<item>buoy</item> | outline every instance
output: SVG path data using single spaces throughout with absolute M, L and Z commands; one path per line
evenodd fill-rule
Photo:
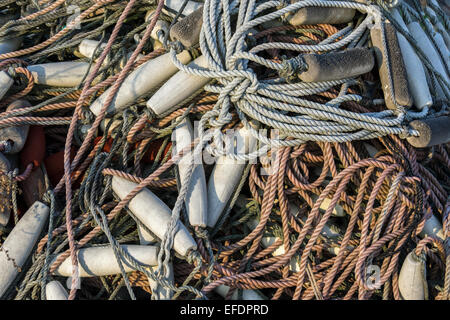
M 372 50 L 367 48 L 352 48 L 343 51 L 318 54 L 305 54 L 301 55 L 307 66 L 306 71 L 299 73 L 298 77 L 305 82 L 315 82 L 335 80 L 350 78 L 370 72 L 374 68 L 375 61 Z
M 95 40 L 87 39 L 83 39 L 79 45 L 78 49 L 80 53 L 84 56 L 88 58 L 93 58 L 95 50 L 97 49 L 98 53 L 98 57 L 106 46 L 106 43 L 101 43 L 99 46 L 99 41 Z M 106 62 L 106 58 L 104 62 Z
M 432 19 L 436 22 L 433 26 L 436 32 L 440 33 L 442 36 L 445 42 L 447 49 L 450 49 L 450 36 L 444 27 L 441 22 L 436 15 L 435 12 L 428 7 L 426 9 L 426 13 L 430 16 L 434 18 Z
M 291 12 L 287 14 L 286 19 L 289 24 L 294 25 L 303 25 L 326 24 L 338 24 L 350 22 L 354 17 L 356 10 L 349 8 L 325 7 L 304 7 L 295 12 Z M 293 3 L 298 1 L 295 0 L 290 2 Z
M 368 143 L 363 143 L 364 146 L 370 157 L 375 158 L 376 154 L 378 154 L 379 150 L 377 149 L 372 145 Z
M 170 29 L 170 36 L 173 41 L 180 41 L 186 48 L 192 47 L 198 44 L 203 21 L 202 17 L 203 13 L 203 6 L 202 6 L 190 14 L 173 25 Z
M 10 39 L 0 40 L 0 54 L 3 54 L 15 51 L 20 48 L 22 44 L 23 38 L 22 36 L 16 36 Z M 18 14 L 1 14 L 0 17 L 0 25 L 4 25 L 8 22 L 14 20 L 15 20 L 20 17 L 19 16 Z
M 147 108 L 151 110 L 155 114 L 160 117 L 169 112 L 191 97 L 205 86 L 211 79 L 206 77 L 185 73 L 184 71 L 180 70 L 161 86 L 159 90 L 155 92 L 151 98 L 147 102 Z M 200 56 L 188 65 L 193 68 L 206 68 L 208 65 L 207 60 L 204 56 Z
M 15 154 L 21 151 L 24 146 L 27 139 L 29 128 L 28 124 L 23 126 L 14 126 L 2 128 L 0 130 L 0 141 L 6 141 L 10 143 L 10 150 L 6 153 Z M 22 108 L 31 106 L 29 102 L 24 100 L 16 100 L 8 106 L 6 110 L 9 111 Z M 2 152 L 6 152 L 6 150 Z
M 0 99 L 4 98 L 3 97 L 7 92 L 10 88 L 14 82 L 14 80 L 4 71 L 0 71 Z
M 80 44 L 78 48 L 79 53 L 84 57 L 92 59 L 94 57 L 94 53 L 97 48 L 98 52 L 96 56 L 97 58 L 93 61 L 97 62 L 98 58 L 103 50 L 106 46 L 106 43 L 102 43 L 99 45 L 100 42 L 96 40 L 84 39 Z M 115 71 L 118 72 L 124 67 L 131 56 L 133 52 L 128 52 L 125 56 L 120 59 L 118 64 L 118 68 L 114 68 Z M 102 66 L 106 66 L 111 60 L 108 54 L 103 61 Z M 135 61 L 137 61 L 145 56 L 139 53 Z
M 47 219 L 49 212 L 49 207 L 37 200 L 26 212 L 12 230 L 3 244 L 0 251 L 0 298 L 5 292 L 16 277 L 30 254 L 36 242 L 39 237 Z
M 445 242 L 445 238 L 442 226 L 438 219 L 432 214 L 430 218 L 426 220 L 423 228 L 420 234 L 419 235 L 423 237 L 432 236 L 437 238 Z
M 94 277 L 119 274 L 121 271 L 112 247 L 109 245 L 78 249 L 77 253 L 78 265 L 78 275 L 81 277 Z M 158 247 L 146 245 L 121 245 L 121 248 L 136 260 L 143 264 L 156 267 L 157 263 Z M 65 261 L 54 270 L 53 274 L 56 275 L 68 277 L 72 275 L 72 262 L 69 256 Z M 130 272 L 135 270 L 132 264 L 125 257 L 125 261 L 121 260 L 123 266 L 126 272 Z M 58 259 L 59 255 L 52 261 L 52 263 Z
M 336 227 L 328 221 L 322 229 L 321 236 L 329 240 L 337 240 L 340 234 Z M 261 239 L 261 245 L 266 248 L 274 244 L 280 238 L 273 236 L 266 236 Z M 291 258 L 289 267 L 291 271 L 296 272 L 300 272 L 300 267 L 297 261 L 297 255 L 295 255 Z M 290 203 L 289 208 L 290 213 L 297 218 L 299 212 L 299 208 L 294 204 Z M 278 256 L 283 255 L 286 253 L 282 244 L 278 248 L 273 251 L 272 256 Z M 259 222 L 257 219 L 252 219 L 247 222 L 247 226 L 251 229 L 255 229 Z M 330 253 L 334 255 L 338 254 L 340 247 L 331 247 L 327 248 Z M 302 217 L 301 220 L 305 222 L 307 217 Z
M 157 241 L 153 235 L 145 229 L 138 223 L 137 225 L 138 235 L 140 242 L 140 244 L 145 245 L 152 245 L 156 244 Z
M 332 216 L 341 217 L 347 216 L 343 208 L 338 204 L 336 204 L 332 212 Z M 329 198 L 325 198 L 321 203 L 319 209 L 324 213 L 328 208 L 332 200 L 332 199 Z M 311 197 L 315 203 L 319 197 L 317 195 L 313 194 Z
M 242 300 L 267 300 L 267 298 L 262 295 L 259 291 L 251 289 L 246 289 L 242 290 Z M 230 287 L 225 285 L 220 285 L 214 289 L 214 291 L 224 298 L 227 296 L 230 289 Z M 238 300 L 239 298 L 239 291 L 235 290 L 231 296 L 231 300 Z
M 396 31 L 389 21 L 386 21 L 383 25 L 386 48 L 384 48 L 383 43 L 382 27 L 380 23 L 376 24 L 370 31 L 373 46 L 378 64 L 378 68 L 386 105 L 389 109 L 396 110 L 398 105 L 409 109 L 412 106 L 413 102 L 412 96 L 410 92 L 405 65 L 398 40 Z
M 433 104 L 433 102 L 427 82 L 426 76 L 423 65 L 412 46 L 404 36 L 398 32 L 396 32 L 398 40 L 406 70 L 408 83 L 412 94 L 415 106 L 420 110 Z M 397 9 L 393 9 L 392 13 L 396 21 L 406 33 L 408 29 L 404 21 L 400 15 Z
M 140 97 L 153 91 L 179 70 L 172 62 L 170 57 L 170 53 L 167 53 L 150 60 L 143 64 L 127 76 L 120 87 L 107 110 L 107 114 L 111 115 L 122 110 L 128 104 L 136 100 Z M 90 107 L 90 110 L 97 116 L 100 112 L 102 107 L 112 88 L 110 88 L 94 101 Z M 176 56 L 184 64 L 191 60 L 190 52 L 184 51 Z
M 68 300 L 68 294 L 66 290 L 63 286 L 59 281 L 52 281 L 48 283 L 47 282 L 45 289 L 46 296 L 46 300 Z
M 425 258 L 422 254 L 420 257 L 416 255 L 414 251 L 411 251 L 407 256 L 404 261 L 400 271 L 398 283 L 401 297 L 404 300 L 428 300 L 428 287 L 426 279 L 426 271 Z
M 128 207 L 137 219 L 143 224 L 160 239 L 164 238 L 165 233 L 169 225 L 171 217 L 171 212 L 170 208 L 148 189 L 144 188 L 128 203 Z M 186 256 L 192 250 L 196 250 L 197 246 L 196 243 L 184 225 L 180 221 L 179 224 L 178 229 L 174 236 L 173 247 L 176 252 L 182 256 Z M 112 181 L 112 189 L 120 199 L 125 198 L 138 184 L 117 176 L 113 176 Z
M 194 159 L 194 168 L 188 190 L 185 199 L 186 209 L 189 219 L 189 223 L 193 226 L 206 227 L 207 223 L 207 193 L 206 180 L 203 166 L 200 159 Z M 187 117 L 174 129 L 172 140 L 176 142 L 173 151 L 173 156 L 190 145 L 194 140 L 194 130 L 191 123 Z M 184 178 L 188 171 L 190 162 L 193 157 L 193 150 L 188 154 L 187 154 L 178 162 L 178 166 L 181 185 L 185 184 Z
M 235 160 L 226 156 L 220 156 L 217 160 L 209 179 L 208 184 L 208 197 L 207 201 L 208 205 L 208 227 L 214 227 L 217 222 L 230 198 L 234 192 L 241 178 L 246 165 L 245 161 Z M 249 130 L 244 127 L 236 131 L 234 137 L 236 140 L 236 155 L 244 155 L 252 152 L 256 145 L 256 139 L 251 134 Z
M 414 21 L 408 24 L 408 28 L 413 38 L 415 39 L 418 46 L 424 53 L 428 59 L 431 64 L 440 75 L 449 83 L 449 78 L 446 70 L 440 58 L 440 57 L 433 44 L 422 28 L 419 23 Z
M 169 33 L 169 29 L 170 25 L 167 21 L 163 20 L 160 17 L 162 16 L 159 16 L 153 29 L 152 30 L 151 35 L 152 39 L 156 40 L 160 39 L 159 35 L 162 31 L 162 35 L 165 35 Z M 149 10 L 145 16 L 145 20 L 146 22 L 150 22 L 153 17 L 156 10 Z
M 175 16 L 181 9 L 185 1 L 183 0 L 165 0 L 164 5 L 163 12 L 168 15 L 172 17 L 176 17 Z M 187 2 L 181 14 L 185 16 L 189 15 L 203 5 L 201 2 L 193 1 L 187 1 Z
M 446 143 L 450 142 L 450 116 L 445 115 L 439 117 L 429 118 L 425 118 L 421 120 L 415 120 L 409 123 L 410 127 L 418 131 L 420 136 L 412 136 L 407 138 L 407 141 L 413 146 L 417 148 L 423 148 Z
M 89 70 L 89 63 L 80 61 L 67 61 L 63 62 L 57 62 L 31 65 L 26 68 L 32 73 L 35 84 L 61 87 L 75 87 L 79 85 Z

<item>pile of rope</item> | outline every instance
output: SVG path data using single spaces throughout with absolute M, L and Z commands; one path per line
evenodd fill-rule
M 12 209 L 14 219 L 0 228 L 1 246 L 28 207 L 24 202 L 25 185 L 36 170 L 43 171 L 42 189 L 38 198 L 50 208 L 48 223 L 32 253 L 2 298 L 46 300 L 46 284 L 57 279 L 69 290 L 68 299 L 163 299 L 168 290 L 172 299 L 248 299 L 403 299 L 399 287 L 399 273 L 410 251 L 426 260 L 428 299 L 450 299 L 450 145 L 444 144 L 422 149 L 412 147 L 405 139 L 420 133 L 408 125 L 412 120 L 449 114 L 450 86 L 410 35 L 397 25 L 389 12 L 392 6 L 399 8 L 405 21 L 419 21 L 428 33 L 439 23 L 448 33 L 450 22 L 437 3 L 429 0 L 424 8 L 419 1 L 338 1 L 306 0 L 298 2 L 242 0 L 226 1 L 204 0 L 199 44 L 188 48 L 163 33 L 151 35 L 159 20 L 175 26 L 190 1 L 181 1 L 180 10 L 174 14 L 163 0 L 10 1 L 0 0 L 0 14 L 12 17 L 0 27 L 0 41 L 22 38 L 21 48 L 0 54 L 0 66 L 15 82 L 1 101 L 0 127 L 41 126 L 45 128 L 44 159 L 2 173 L 0 201 Z M 350 78 L 305 83 L 296 77 L 307 68 L 301 56 L 306 53 L 323 54 L 355 48 L 367 48 L 371 45 L 370 30 L 376 23 L 388 20 L 411 43 L 427 71 L 433 105 L 420 110 L 397 105 L 395 110 L 387 109 L 377 70 Z M 185 118 L 198 122 L 198 138 L 192 143 L 193 154 L 214 157 L 226 156 L 246 163 L 243 175 L 214 228 L 191 226 L 184 203 L 195 164 L 191 161 L 187 174 L 181 178 L 176 165 L 187 151 L 172 152 L 172 132 Z M 174 66 L 188 74 L 210 79 L 206 86 L 161 116 L 145 107 L 154 92 L 148 92 L 111 116 L 107 111 L 127 76 L 147 62 L 168 53 Z M 64 261 L 78 267 L 80 249 L 110 245 L 120 269 L 120 274 L 78 279 L 78 268 L 72 268 L 71 279 L 54 274 Z M 164 237 L 160 239 L 130 211 L 127 204 L 146 187 L 171 208 L 172 216 Z M 89 66 L 78 85 L 67 87 L 38 85 L 28 66 L 67 61 L 86 62 Z M 350 23 L 289 25 L 285 17 L 305 7 L 356 9 L 357 13 Z M 227 130 L 246 128 L 258 142 L 258 148 L 249 154 L 228 154 L 224 148 Z M 153 235 L 158 249 L 157 266 L 145 265 L 129 254 L 122 245 L 142 243 L 142 230 Z M 183 224 L 198 246 L 184 257 L 173 251 L 174 235 Z M 125 198 L 119 198 L 112 190 L 112 177 L 119 177 L 138 184 Z M 193 57 L 204 56 L 208 67 L 200 68 L 180 62 L 178 54 L 187 49 Z M 99 41 L 92 57 L 84 57 L 77 48 L 86 39 Z M 441 238 L 423 231 L 427 220 L 436 218 L 442 226 Z M 102 93 L 107 96 L 96 116 L 89 108 Z M 19 108 L 3 110 L 16 101 L 29 100 Z M 2 140 L 2 152 L 6 154 L 11 145 Z M 214 165 L 203 164 L 207 177 Z M 150 19 L 146 18 L 147 11 L 154 11 Z M 448 59 L 443 59 L 449 75 Z M 266 133 L 275 130 L 277 138 Z

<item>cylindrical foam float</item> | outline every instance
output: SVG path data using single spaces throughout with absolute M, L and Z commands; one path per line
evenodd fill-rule
M 208 227 L 214 227 L 217 222 L 230 198 L 235 191 L 238 184 L 241 178 L 246 165 L 245 161 L 235 160 L 226 156 L 220 156 L 217 160 L 209 179 L 208 184 Z M 247 154 L 254 150 L 256 143 L 256 139 L 251 134 L 249 130 L 244 127 L 239 129 L 234 136 L 236 139 L 236 155 L 242 155 Z
M 129 202 L 128 207 L 135 216 L 152 232 L 160 239 L 164 238 L 165 233 L 169 225 L 171 217 L 171 212 L 170 208 L 148 189 L 144 188 Z M 179 221 L 178 231 L 174 234 L 173 247 L 176 252 L 182 256 L 186 256 L 191 250 L 196 250 L 197 246 L 196 243 L 184 225 Z M 119 198 L 122 199 L 126 197 L 138 184 L 125 179 L 113 175 L 112 184 L 112 188 Z
M 400 271 L 398 283 L 401 297 L 405 300 L 428 300 L 428 287 L 426 279 L 426 273 L 425 256 L 418 257 L 413 250 L 407 256 L 404 261 Z
M 347 50 L 338 52 L 333 52 L 321 54 L 303 54 L 302 56 L 307 66 L 307 70 L 299 73 L 298 77 L 305 82 L 315 82 L 344 79 L 353 77 L 364 74 L 371 71 L 374 67 L 375 61 L 372 50 L 365 48 L 352 48 Z
M 0 40 L 0 54 L 3 54 L 15 51 L 20 48 L 21 44 L 22 44 L 23 38 L 22 36 L 16 36 L 10 39 Z M 0 17 L 0 25 L 4 26 L 3 25 L 12 20 L 19 18 L 19 14 L 1 14 Z
M 147 102 L 147 107 L 159 117 L 160 117 L 169 112 L 191 97 L 205 86 L 210 80 L 210 78 L 189 74 L 181 70 L 180 70 L 161 86 Z M 188 65 L 191 67 L 196 68 L 206 68 L 208 65 L 207 60 L 204 56 L 200 56 Z
M 28 209 L 8 236 L 3 244 L 0 253 L 0 298 L 5 292 L 18 274 L 20 269 L 25 263 L 42 231 L 49 213 L 49 207 L 42 203 L 37 201 Z
M 200 159 L 194 159 L 194 168 L 191 179 L 185 199 L 186 209 L 189 219 L 189 223 L 193 226 L 206 227 L 207 223 L 207 193 L 206 180 L 203 166 Z M 176 141 L 173 151 L 174 155 L 190 145 L 194 140 L 194 130 L 191 123 L 188 118 L 185 118 L 175 129 L 173 133 L 173 141 Z M 181 186 L 185 183 L 184 178 L 188 172 L 190 163 L 193 157 L 193 149 L 191 152 L 182 157 L 178 163 Z
M 109 245 L 107 246 L 103 246 L 84 248 L 77 251 L 78 267 L 78 273 L 80 277 L 92 277 L 119 274 L 121 271 L 112 247 Z M 158 247 L 154 246 L 132 245 L 121 245 L 121 248 L 124 250 L 136 260 L 143 264 L 156 267 L 157 263 Z M 72 275 L 72 262 L 69 256 L 61 265 L 57 267 L 53 274 L 68 277 Z M 121 261 L 126 273 L 136 270 L 135 269 L 132 264 L 126 259 Z M 58 259 L 59 255 L 52 261 L 52 263 Z
M 419 23 L 414 21 L 408 24 L 408 28 L 412 36 L 415 40 L 420 49 L 424 52 L 429 61 L 438 73 L 448 82 L 449 78 L 446 70 L 442 62 L 440 57 L 433 44 L 422 28 Z
M 385 36 L 386 49 L 383 45 L 383 39 L 382 28 L 380 24 L 376 24 L 371 30 L 371 38 L 378 64 L 379 73 L 386 105 L 389 109 L 396 110 L 398 105 L 408 108 L 412 107 L 413 101 L 412 96 L 410 92 L 407 77 L 406 69 L 397 36 L 397 32 L 390 22 L 383 23 L 385 33 L 384 38 Z
M 324 7 L 305 7 L 300 9 L 296 12 L 289 13 L 286 18 L 288 23 L 292 25 L 302 25 L 325 24 L 338 24 L 350 22 L 354 17 L 356 10 L 348 8 Z M 292 1 L 292 3 L 298 1 L 296 0 Z
M 27 68 L 32 74 L 36 84 L 61 87 L 75 87 L 79 85 L 88 71 L 89 69 L 89 62 L 73 61 L 67 61 L 65 62 L 57 62 L 51 63 L 30 65 Z
M 110 115 L 120 111 L 128 104 L 136 100 L 143 95 L 150 93 L 163 83 L 179 70 L 171 61 L 170 52 L 150 60 L 145 63 L 128 75 L 123 82 L 113 99 L 107 110 L 107 114 Z M 105 101 L 112 89 L 111 87 L 96 99 L 90 107 L 90 109 L 96 116 L 100 113 Z M 177 57 L 182 63 L 186 63 L 190 61 L 191 57 L 188 51 L 184 51 L 177 55 Z M 174 96 L 172 91 L 171 96 Z
M 442 226 L 438 219 L 434 216 L 436 215 L 431 215 L 431 217 L 425 221 L 424 227 L 423 228 L 420 234 L 420 236 L 424 237 L 431 236 L 435 237 L 445 242 L 445 238 Z
M 63 286 L 59 281 L 52 281 L 48 283 L 47 284 L 45 288 L 46 300 L 68 300 L 68 294 L 66 290 Z
M 179 11 L 180 13 L 181 8 L 184 4 L 185 0 L 165 0 L 163 12 L 168 15 L 172 17 L 176 17 L 175 16 Z M 187 1 L 187 2 L 181 14 L 185 16 L 189 15 L 203 5 L 201 2 L 193 1 Z
M 159 40 L 158 34 L 159 36 L 160 30 L 165 35 L 169 33 L 169 29 L 170 25 L 167 21 L 158 18 L 154 27 L 151 33 L 151 37 L 155 40 Z M 145 20 L 146 22 L 150 22 L 153 17 L 156 10 L 150 10 L 146 13 Z
M 173 291 L 172 290 L 168 288 L 164 288 L 161 286 L 159 286 L 157 282 L 152 280 L 151 278 L 148 278 L 149 283 L 152 291 L 152 295 L 156 290 L 158 290 L 159 296 L 159 300 L 169 300 L 171 299 L 173 295 Z M 173 267 L 172 263 L 169 263 L 169 270 L 167 278 L 167 280 L 173 284 L 174 284 L 174 276 Z
M 203 6 L 202 6 L 190 14 L 173 25 L 170 30 L 170 36 L 173 41 L 180 41 L 186 48 L 192 47 L 198 44 L 202 25 Z
M 249 290 L 244 289 L 243 291 L 242 289 L 242 300 L 266 300 L 266 299 L 260 292 L 256 290 L 248 289 Z M 214 291 L 224 298 L 227 296 L 230 289 L 230 287 L 225 285 L 220 285 L 214 289 Z M 231 300 L 238 300 L 239 298 L 239 290 L 235 290 L 231 296 Z
M 417 148 L 423 148 L 432 146 L 440 144 L 444 144 L 450 142 L 450 116 L 447 115 L 438 117 L 431 118 L 427 118 L 410 122 L 410 127 L 411 127 L 419 132 L 419 137 L 412 136 L 407 138 L 407 141 L 413 146 Z
M 2 128 L 0 130 L 0 141 L 10 141 L 11 150 L 7 153 L 15 154 L 21 151 L 24 146 L 27 139 L 29 128 L 28 124 L 23 126 L 14 126 Z M 9 111 L 22 108 L 32 106 L 29 102 L 25 100 L 16 100 L 8 106 L 6 110 Z
M 4 95 L 5 95 L 12 85 L 14 81 L 5 71 L 0 71 L 0 99 L 2 99 Z
M 429 89 L 423 65 L 412 46 L 403 35 L 397 32 L 397 36 L 406 70 L 409 87 L 414 101 L 414 105 L 420 110 L 427 106 L 431 106 L 433 102 Z M 408 28 L 396 8 L 391 12 L 404 31 L 408 32 Z

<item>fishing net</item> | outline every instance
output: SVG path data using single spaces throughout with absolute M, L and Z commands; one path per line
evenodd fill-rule
M 14 47 L 0 53 L 0 69 L 14 81 L 1 100 L 0 129 L 28 127 L 28 136 L 21 152 L 11 155 L 15 144 L 1 136 L 2 168 L 0 202 L 0 245 L 4 243 L 26 212 L 38 200 L 48 207 L 48 216 L 26 260 L 16 261 L 13 250 L 0 247 L 0 251 L 17 272 L 2 294 L 5 299 L 49 300 L 56 280 L 69 299 L 390 299 L 408 299 L 407 286 L 421 292 L 413 298 L 447 300 L 450 293 L 449 226 L 450 146 L 442 142 L 421 148 L 412 145 L 422 132 L 409 123 L 431 119 L 448 119 L 450 91 L 447 42 L 449 22 L 446 4 L 434 1 L 243 1 L 162 1 L 140 0 L 118 1 L 11 1 L 0 0 L 0 51 L 4 42 Z M 381 79 L 374 53 L 374 30 L 379 28 L 383 55 L 388 56 L 389 28 L 410 45 L 423 67 L 431 103 L 407 105 L 400 100 L 401 90 L 396 87 L 398 65 L 387 62 L 388 77 Z M 191 181 L 197 177 L 198 158 L 207 181 L 216 171 L 214 159 L 227 158 L 238 168 L 238 177 L 212 224 L 193 223 L 188 203 Z M 434 47 L 443 68 L 439 69 L 427 52 L 398 21 L 397 13 L 406 24 L 418 22 Z M 83 266 L 90 251 L 107 254 L 113 272 L 87 275 Z M 247 153 L 227 153 L 228 131 L 245 132 L 255 146 Z M 311 59 L 351 52 L 355 60 L 329 63 L 318 75 L 312 75 Z M 178 148 L 174 142 L 175 131 L 188 122 L 195 123 L 195 135 L 188 148 Z M 169 33 L 192 15 L 196 16 L 197 39 L 181 34 L 177 40 Z M 405 284 L 406 262 L 412 255 L 423 273 Z M 148 220 L 139 216 L 137 198 L 149 193 L 158 200 L 144 205 Z M 154 263 L 143 263 L 134 249 L 144 246 L 153 252 Z M 60 63 L 65 69 L 52 80 L 40 69 Z M 159 76 L 162 80 L 150 90 L 138 91 L 142 83 L 152 84 Z M 158 226 L 158 213 L 167 209 L 171 216 Z M 121 93 L 137 90 L 132 99 L 119 100 Z M 299 24 L 296 13 L 313 11 Z M 162 61 L 157 73 L 148 67 L 153 61 Z M 119 182 L 130 187 L 122 194 L 116 189 Z M 180 80 L 170 87 L 173 75 L 179 71 Z M 339 16 L 323 18 L 330 9 Z M 182 252 L 180 243 L 191 247 Z M 189 239 L 182 243 L 179 234 Z

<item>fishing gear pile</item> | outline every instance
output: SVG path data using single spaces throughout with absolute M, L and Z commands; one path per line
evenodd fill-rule
M 450 300 L 450 43 L 448 2 L 435 0 L 343 0 L 203 0 L 0 0 L 0 295 L 2 299 L 55 300 L 217 299 L 248 300 L 277 299 Z

